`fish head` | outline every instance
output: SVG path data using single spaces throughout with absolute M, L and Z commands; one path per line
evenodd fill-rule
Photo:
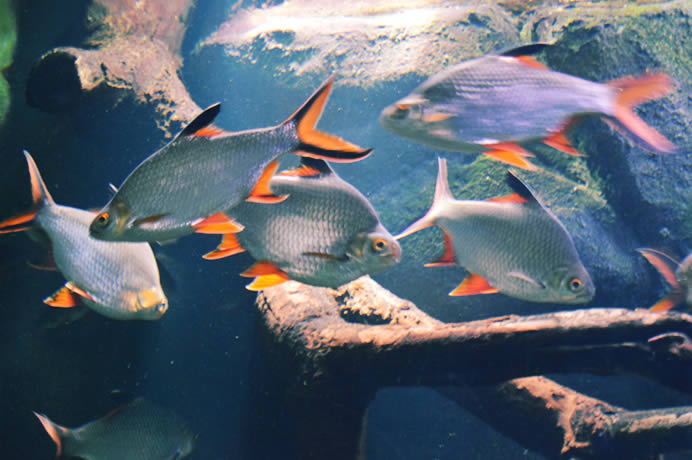
M 349 259 L 355 261 L 362 266 L 365 267 L 365 271 L 370 274 L 377 273 L 397 264 L 400 260 L 401 254 L 401 247 L 394 237 L 385 230 L 383 231 L 365 232 L 357 234 L 350 243 L 347 252 Z
M 113 241 L 118 240 L 120 236 L 124 233 L 127 228 L 131 227 L 132 215 L 127 205 L 122 202 L 113 200 L 103 209 L 98 213 L 89 226 L 89 232 L 90 236 L 96 239 L 108 241 Z
M 408 96 L 385 108 L 380 115 L 380 122 L 387 131 L 405 138 L 414 139 L 427 134 L 430 129 L 430 122 L 425 122 L 425 111 L 427 99 L 419 95 L 414 94 Z
M 125 296 L 126 307 L 128 311 L 135 313 L 138 319 L 151 320 L 158 320 L 165 314 L 168 308 L 168 301 L 160 286 L 155 286 L 147 289 L 143 289 L 138 292 L 132 292 Z
M 547 289 L 551 291 L 551 300 L 559 303 L 570 304 L 580 304 L 590 302 L 595 294 L 595 287 L 588 272 L 581 264 L 572 266 L 562 267 L 555 269 L 546 284 Z

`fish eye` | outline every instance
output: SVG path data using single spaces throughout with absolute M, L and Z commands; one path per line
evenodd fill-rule
M 110 221 L 110 217 L 108 212 L 104 212 L 97 216 L 97 217 L 95 221 L 98 226 L 102 227 L 106 227 L 109 223 Z
M 411 104 L 405 104 L 401 103 L 403 104 L 397 104 L 396 107 L 396 111 L 392 114 L 392 118 L 398 119 L 402 119 L 406 117 L 411 108 Z
M 158 305 L 156 309 L 157 312 L 160 313 L 165 313 L 167 310 L 167 302 L 164 301 L 159 304 Z
M 388 246 L 388 242 L 381 238 L 378 238 L 373 241 L 373 249 L 377 252 L 383 252 Z
M 578 278 L 574 278 L 569 281 L 569 286 L 570 290 L 575 291 L 579 289 L 582 285 L 582 281 Z

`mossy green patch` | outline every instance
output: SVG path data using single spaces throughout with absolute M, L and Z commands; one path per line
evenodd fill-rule
M 16 19 L 14 14 L 13 5 L 11 0 L 0 0 L 0 126 L 4 121 L 5 117 L 9 109 L 10 101 L 10 96 L 9 85 L 2 72 L 12 63 L 13 55 L 16 43 L 17 34 L 16 25 Z

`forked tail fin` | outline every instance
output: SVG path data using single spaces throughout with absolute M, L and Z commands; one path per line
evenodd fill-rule
M 651 311 L 663 312 L 671 310 L 682 303 L 684 297 L 683 290 L 677 279 L 676 272 L 679 265 L 678 261 L 661 251 L 649 248 L 640 248 L 636 250 L 645 257 L 659 272 L 670 286 L 670 291 L 666 296 L 651 307 Z
M 71 431 L 67 428 L 59 425 L 53 422 L 47 417 L 45 415 L 33 412 L 35 416 L 39 419 L 43 427 L 54 442 L 56 443 L 57 451 L 56 457 L 60 457 L 63 452 L 63 440 Z
M 370 155 L 373 149 L 363 149 L 340 138 L 317 130 L 316 126 L 330 95 L 334 81 L 332 77 L 323 84 L 284 124 L 295 123 L 300 143 L 296 151 L 298 155 L 338 162 L 353 162 L 361 160 Z
M 444 205 L 448 202 L 454 199 L 448 184 L 448 176 L 446 159 L 438 158 L 438 174 L 433 202 L 427 213 L 404 230 L 394 237 L 398 240 L 425 228 L 429 227 L 435 224 L 436 218 L 440 216 L 443 212 Z
M 18 232 L 30 229 L 33 221 L 44 204 L 53 204 L 54 202 L 42 179 L 39 171 L 31 155 L 26 150 L 24 153 L 28 166 L 31 184 L 33 204 L 29 211 L 13 218 L 0 222 L 0 234 Z
M 666 73 L 649 74 L 638 77 L 628 77 L 610 82 L 607 84 L 620 90 L 615 103 L 614 119 L 608 120 L 614 128 L 625 132 L 641 147 L 657 153 L 672 153 L 678 150 L 676 146 L 637 116 L 633 109 L 638 105 L 644 102 L 660 98 L 670 93 L 673 89 L 672 79 Z

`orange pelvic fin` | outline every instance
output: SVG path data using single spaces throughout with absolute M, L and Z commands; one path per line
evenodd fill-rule
M 584 156 L 573 148 L 569 140 L 566 136 L 566 134 L 576 123 L 577 118 L 571 118 L 561 129 L 543 140 L 543 143 L 564 153 L 575 156 Z
M 251 266 L 251 267 L 239 275 L 243 277 L 256 277 L 253 282 L 246 286 L 247 290 L 257 291 L 280 284 L 290 279 L 286 273 L 270 262 L 264 261 L 260 261 Z
M 497 143 L 484 146 L 490 150 L 483 152 L 486 155 L 499 161 L 519 168 L 534 171 L 538 169 L 535 166 L 525 158 L 534 156 L 517 144 L 513 143 Z
M 298 155 L 329 160 L 336 162 L 354 162 L 365 158 L 371 153 L 373 149 L 363 149 L 336 136 L 321 132 L 316 129 L 317 122 L 321 116 L 332 89 L 334 80 L 333 76 L 323 84 L 284 124 L 295 123 L 300 144 L 296 150 Z
M 640 248 L 636 250 L 645 257 L 647 261 L 656 268 L 670 286 L 676 289 L 680 288 L 675 272 L 679 265 L 677 261 L 668 255 L 661 251 L 649 248 Z
M 93 297 L 83 290 L 74 285 L 72 282 L 68 282 L 53 294 L 45 299 L 43 302 L 52 307 L 59 308 L 70 308 L 82 305 L 82 298 L 85 298 L 94 301 Z
M 423 265 L 426 267 L 449 266 L 453 266 L 456 265 L 454 251 L 452 243 L 451 236 L 445 231 L 443 231 L 444 235 L 444 241 L 445 251 L 442 257 L 434 262 Z
M 220 234 L 237 233 L 243 230 L 245 227 L 238 223 L 233 219 L 223 213 L 217 213 L 198 222 L 192 225 L 196 233 L 209 234 Z
M 676 146 L 637 116 L 633 110 L 635 106 L 644 102 L 660 98 L 672 92 L 673 86 L 671 78 L 665 73 L 659 74 L 648 74 L 637 78 L 629 77 L 609 82 L 608 84 L 621 90 L 616 100 L 614 113 L 615 119 L 634 139 L 640 145 L 648 150 L 658 153 L 671 153 L 677 150 Z
M 283 201 L 288 198 L 288 195 L 278 196 L 274 195 L 270 187 L 270 180 L 276 172 L 279 166 L 278 160 L 271 162 L 264 171 L 261 177 L 255 186 L 252 192 L 246 201 L 258 203 L 277 203 Z
M 57 448 L 56 458 L 61 457 L 62 453 L 62 439 L 69 431 L 69 429 L 54 423 L 44 415 L 33 411 L 34 414 L 39 420 L 44 428 L 51 438 L 55 443 Z
M 656 312 L 665 312 L 669 311 L 674 308 L 681 303 L 680 296 L 674 293 L 664 298 L 652 306 L 649 310 Z
M 246 251 L 240 244 L 235 234 L 233 233 L 229 233 L 224 235 L 223 236 L 221 241 L 216 249 L 204 255 L 203 258 L 207 260 L 215 260 L 231 256 Z
M 502 203 L 519 203 L 519 204 L 528 202 L 529 201 L 518 193 L 512 193 L 512 194 L 500 197 L 491 198 L 484 201 L 487 202 Z
M 484 277 L 471 273 L 462 283 L 449 293 L 449 296 L 463 296 L 483 294 L 491 294 L 499 292 L 498 290 L 490 285 Z

